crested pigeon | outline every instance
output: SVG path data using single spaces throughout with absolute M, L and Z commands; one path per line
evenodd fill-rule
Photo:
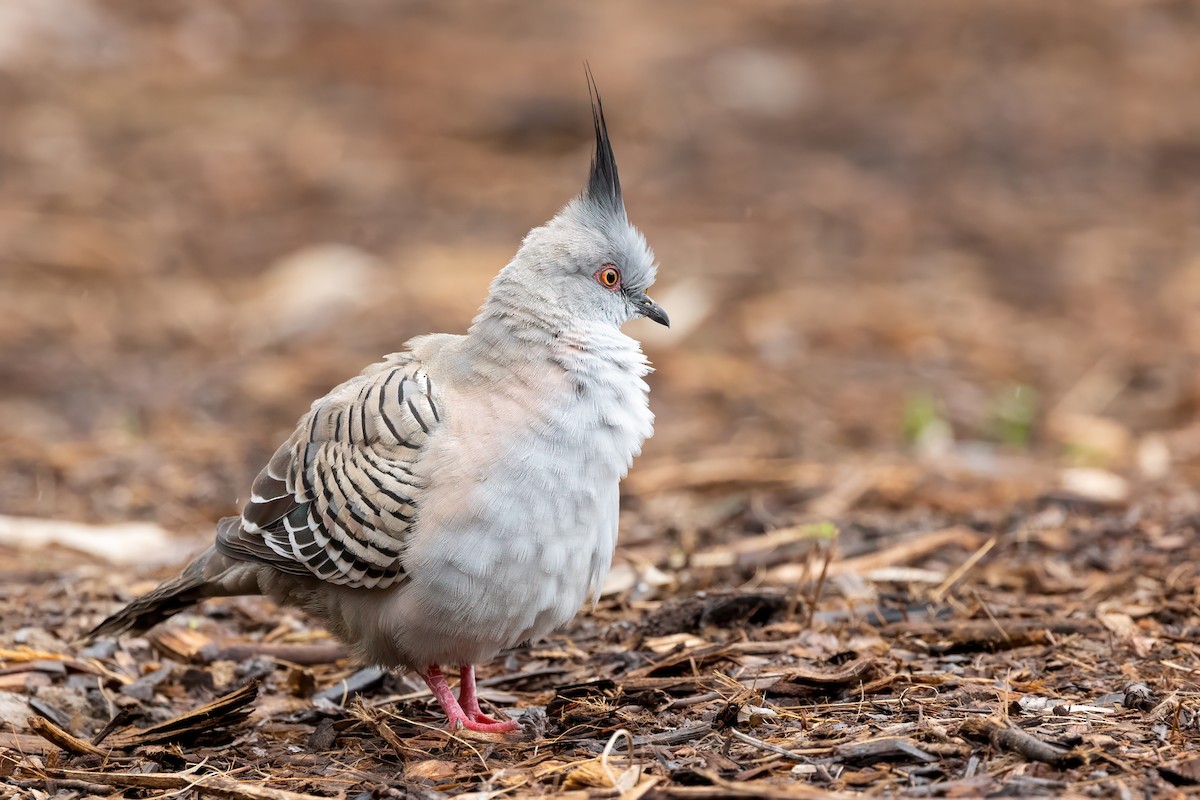
M 421 335 L 316 401 L 257 477 L 241 514 L 218 522 L 215 543 L 174 578 L 104 620 L 90 636 L 141 632 L 207 597 L 260 594 L 313 615 L 366 663 L 412 670 L 424 679 L 453 727 L 489 732 L 518 731 L 516 721 L 491 719 L 480 710 L 472 665 L 492 659 L 503 649 L 545 635 L 569 621 L 589 598 L 595 601 L 612 560 L 618 532 L 619 484 L 654 427 L 644 378 L 651 369 L 637 342 L 619 328 L 638 315 L 669 326 L 667 313 L 646 294 L 656 275 L 655 259 L 643 235 L 628 221 L 599 93 L 587 72 L 596 144 L 587 183 L 549 222 L 528 232 L 512 260 L 499 272 L 466 335 Z M 459 695 L 455 699 L 441 666 L 459 667 Z

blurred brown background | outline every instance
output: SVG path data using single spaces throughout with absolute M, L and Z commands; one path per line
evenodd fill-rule
M 604 96 L 630 211 L 662 262 L 656 296 L 677 323 L 670 333 L 632 325 L 658 369 L 652 379 L 659 430 L 638 467 L 744 455 L 827 463 L 914 457 L 985 473 L 1089 464 L 1146 480 L 1186 480 L 1200 458 L 1200 380 L 1200 4 L 1135 0 L 1048 4 L 1044 0 L 577 4 L 258 0 L 183 2 L 5 0 L 0 22 L 0 513 L 97 521 L 149 520 L 193 534 L 233 508 L 254 473 L 314 397 L 420 332 L 462 330 L 526 230 L 544 221 L 583 184 L 591 144 L 583 62 L 589 59 Z

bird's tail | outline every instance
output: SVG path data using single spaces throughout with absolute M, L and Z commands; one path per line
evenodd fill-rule
M 170 617 L 206 598 L 247 593 L 243 591 L 234 590 L 221 580 L 225 558 L 212 547 L 190 562 L 180 575 L 164 582 L 150 592 L 138 598 L 107 618 L 86 635 L 87 641 L 103 636 L 114 637 L 129 633 L 139 634 L 146 631 Z

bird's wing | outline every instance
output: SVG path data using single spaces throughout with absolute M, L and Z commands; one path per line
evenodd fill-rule
M 411 354 L 395 354 L 338 387 L 316 403 L 254 481 L 250 500 L 239 517 L 231 517 L 218 527 L 217 549 L 234 558 L 264 563 L 280 571 L 356 588 L 386 588 L 403 579 L 402 551 L 425 484 L 413 471 L 426 442 L 442 423 L 431 379 Z

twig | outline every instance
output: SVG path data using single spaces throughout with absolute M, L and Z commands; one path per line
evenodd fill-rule
M 884 637 L 895 636 L 922 642 L 929 652 L 937 654 L 983 650 L 1000 650 L 1045 643 L 1049 634 L 1083 634 L 1096 632 L 1101 627 L 1093 620 L 1064 618 L 1050 619 L 1028 618 L 983 619 L 929 623 L 894 623 L 883 627 L 880 632 Z M 1066 658 L 1061 652 L 1058 657 Z
M 113 794 L 118 788 L 110 785 L 71 779 L 56 779 L 54 782 L 56 790 L 73 790 L 88 796 L 108 796 Z M 40 779 L 30 780 L 13 781 L 12 785 L 22 789 L 33 789 L 43 793 L 46 789 L 46 782 Z M 41 795 L 31 793 L 30 796 L 36 797 Z
M 706 549 L 692 554 L 688 562 L 690 566 L 697 568 L 709 568 L 733 566 L 739 563 L 739 559 L 754 556 L 762 557 L 786 545 L 817 538 L 823 535 L 818 528 L 810 523 L 782 528 L 738 540 L 732 543 Z
M 274 788 L 262 785 L 238 781 L 218 775 L 196 775 L 184 773 L 109 773 L 46 767 L 36 770 L 48 779 L 75 780 L 115 787 L 169 790 L 195 788 L 205 794 L 229 800 L 317 800 L 318 796 Z
M 830 519 L 844 515 L 869 491 L 875 486 L 877 470 L 868 470 L 859 468 L 852 471 L 849 475 L 838 482 L 829 490 L 808 502 L 807 507 L 808 512 L 817 518 Z
M 996 537 L 992 537 L 980 547 L 969 557 L 931 593 L 931 599 L 936 602 L 941 602 L 947 591 L 963 577 L 995 546 L 998 541 Z
M 370 708 L 360 701 L 351 704 L 347 709 L 352 716 L 369 725 L 395 752 L 402 761 L 406 759 L 406 745 L 382 717 L 383 713 Z
M 86 755 L 107 756 L 106 752 L 85 741 L 78 738 L 63 729 L 47 718 L 40 715 L 28 717 L 27 725 L 34 732 L 67 752 L 77 755 Z
M 860 556 L 839 560 L 830 566 L 829 576 L 845 574 L 864 574 L 881 568 L 913 563 L 948 546 L 978 547 L 983 537 L 976 531 L 961 525 L 924 533 L 886 548 Z M 808 579 L 807 565 L 791 563 L 779 565 L 768 572 L 768 582 L 775 584 L 789 584 Z
M 302 666 L 329 664 L 348 657 L 349 652 L 345 646 L 339 643 L 279 644 L 236 643 L 211 650 L 206 649 L 201 653 L 205 661 L 224 660 L 239 661 L 257 656 L 262 656 Z
M 432 725 L 408 718 L 391 711 L 381 711 L 385 715 L 417 727 L 425 729 L 463 745 L 472 751 L 479 760 L 485 771 L 490 769 L 484 755 L 467 739 L 462 737 L 455 731 L 436 725 Z M 501 739 L 491 739 L 487 737 L 501 736 L 503 735 L 477 732 L 471 732 L 472 736 L 487 741 L 498 741 Z
M 137 715 L 131 708 L 126 707 L 121 709 L 117 714 L 113 716 L 105 726 L 93 737 L 90 743 L 97 747 L 118 729 L 129 724 Z
M 770 688 L 773 695 L 793 696 L 798 693 L 794 688 L 789 690 L 788 685 L 801 684 L 811 686 L 838 686 L 857 682 L 874 670 L 877 664 L 876 659 L 869 657 L 863 657 L 850 662 L 832 671 L 811 669 L 803 666 L 792 666 L 777 676 L 777 681 L 761 686 L 765 689 Z M 758 676 L 762 678 L 771 676 Z
M 672 730 L 664 731 L 659 733 L 634 736 L 631 744 L 636 747 L 673 745 L 701 738 L 713 732 L 713 725 L 707 722 Z M 560 743 L 576 743 L 593 742 L 594 738 L 586 736 L 555 739 Z
M 992 718 L 968 718 L 961 725 L 959 731 L 960 735 L 979 740 L 987 741 L 999 749 L 1016 753 L 1029 760 L 1045 763 L 1061 768 L 1072 766 L 1079 762 L 1079 757 L 1065 748 L 1044 741 L 1003 721 Z
M 768 484 L 811 485 L 826 481 L 830 470 L 825 464 L 799 463 L 785 459 L 723 458 L 691 462 L 665 461 L 644 466 L 626 478 L 625 486 L 634 493 L 649 495 L 684 489 L 695 489 L 723 485 Z
M 66 668 L 83 672 L 93 673 L 106 679 L 124 685 L 130 684 L 135 680 L 127 675 L 110 670 L 96 659 L 80 659 L 67 655 L 34 650 L 27 647 L 20 647 L 13 649 L 0 647 L 0 662 L 27 663 L 33 661 L 54 661 L 61 662 Z
M 976 590 L 974 594 L 976 601 L 978 602 L 988 618 L 992 622 L 996 629 L 1006 641 L 1011 642 L 1012 639 L 1003 626 L 993 613 L 990 608 Z
M 816 582 L 811 596 L 808 600 L 807 612 L 804 627 L 811 630 L 813 617 L 823 589 L 829 570 L 833 555 L 836 539 L 836 532 L 834 536 L 826 545 L 825 556 L 820 573 Z
M 752 798 L 758 800 L 797 800 L 811 798 L 815 800 L 823 800 L 827 798 L 845 798 L 851 795 L 832 792 L 796 782 L 785 785 L 778 785 L 762 780 L 741 782 L 724 778 L 713 770 L 697 769 L 696 773 L 710 782 L 711 786 L 668 786 L 661 789 L 663 795 L 670 798 Z
M 728 733 L 735 738 L 758 749 L 777 754 L 799 763 L 810 763 L 810 759 L 805 756 L 756 738 L 731 727 L 728 729 Z
M 859 766 L 878 762 L 899 760 L 929 763 L 936 762 L 938 758 L 907 738 L 896 736 L 885 736 L 879 738 L 840 745 L 834 749 L 834 759 L 840 762 L 849 762 Z

